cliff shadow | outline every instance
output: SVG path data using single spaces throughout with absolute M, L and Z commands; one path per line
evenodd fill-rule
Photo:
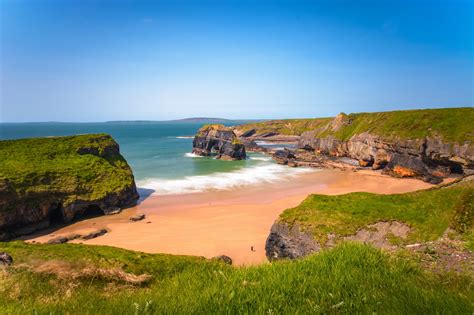
M 72 221 L 66 223 L 65 221 L 60 209 L 61 209 L 60 205 L 56 208 L 52 209 L 49 219 L 49 226 L 43 228 L 39 228 L 29 233 L 15 237 L 13 240 L 24 240 L 24 241 L 32 239 L 53 233 L 56 231 L 75 223 L 89 219 L 104 216 L 104 211 L 97 205 L 91 205 L 86 208 L 81 214 L 74 217 Z
M 139 199 L 137 204 L 139 204 L 141 203 L 153 194 L 155 191 L 154 189 L 142 188 L 137 188 L 138 193 L 139 195 Z

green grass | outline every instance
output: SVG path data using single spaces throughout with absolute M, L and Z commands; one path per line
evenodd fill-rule
M 472 279 L 465 276 L 453 274 L 435 274 L 422 270 L 412 262 L 393 257 L 367 246 L 348 243 L 301 260 L 281 262 L 253 267 L 231 267 L 224 264 L 193 257 L 141 253 L 107 247 L 72 244 L 52 245 L 27 245 L 20 242 L 0 243 L 0 251 L 8 251 L 14 258 L 16 267 L 0 273 L 0 302 L 2 314 L 145 314 L 152 313 L 181 314 L 252 313 L 263 314 L 328 313 L 362 313 L 417 314 L 438 313 L 469 314 L 474 311 L 472 303 L 474 295 L 470 286 Z M 81 262 L 103 268 L 118 268 L 136 274 L 148 274 L 152 276 L 152 281 L 138 286 L 93 276 L 71 279 L 30 270 L 27 266 L 34 261 L 59 260 L 77 264 Z
M 397 220 L 408 224 L 412 229 L 405 242 L 409 243 L 434 240 L 440 237 L 447 228 L 451 227 L 462 233 L 467 233 L 466 238 L 472 233 L 474 209 L 474 179 L 440 189 L 436 188 L 403 194 L 380 195 L 360 192 L 334 196 L 322 195 L 310 195 L 297 207 L 285 210 L 280 216 L 279 220 L 290 225 L 297 224 L 304 229 L 313 233 L 316 240 L 324 244 L 329 233 L 344 236 L 355 234 L 357 230 L 371 224 L 381 221 Z
M 64 137 L 41 138 L 0 141 L 0 185 L 7 186 L 7 192 L 26 198 L 31 202 L 39 202 L 45 194 L 63 199 L 64 206 L 76 199 L 86 201 L 99 199 L 112 192 L 118 192 L 132 185 L 134 180 L 131 169 L 121 155 L 110 155 L 101 156 L 90 154 L 80 154 L 76 151 L 81 148 L 94 148 L 102 155 L 108 147 L 118 145 L 110 136 L 101 134 L 95 135 L 84 135 Z
M 247 124 L 238 126 L 237 127 L 241 132 L 245 132 L 255 128 L 259 134 L 260 133 L 275 132 L 282 135 L 299 135 L 304 132 L 309 130 L 313 130 L 325 125 L 331 121 L 332 121 L 332 118 L 317 118 L 313 119 L 297 119 L 277 120 L 273 120 L 256 123 Z
M 366 132 L 389 139 L 418 139 L 426 137 L 441 137 L 444 141 L 463 143 L 467 141 L 474 141 L 474 129 L 472 125 L 474 118 L 474 108 L 445 108 L 442 109 L 406 110 L 400 111 L 348 114 L 345 118 L 346 124 L 337 131 L 332 130 L 331 126 L 332 118 L 277 120 L 239 126 L 238 128 L 245 131 L 256 128 L 258 133 L 271 131 L 287 135 L 300 135 L 305 131 L 316 130 L 316 137 L 333 136 L 340 140 L 347 140 L 352 136 Z

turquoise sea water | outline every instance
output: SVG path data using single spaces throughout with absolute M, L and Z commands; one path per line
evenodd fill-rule
M 33 137 L 58 136 L 91 133 L 107 133 L 112 135 L 119 144 L 122 155 L 126 158 L 132 168 L 138 187 L 152 189 L 158 194 L 183 193 L 207 190 L 229 189 L 238 186 L 255 184 L 267 181 L 287 180 L 297 173 L 304 172 L 304 169 L 291 169 L 275 164 L 269 157 L 256 153 L 250 153 L 248 159 L 243 161 L 223 161 L 210 158 L 196 157 L 191 154 L 193 136 L 202 125 L 201 123 L 179 122 L 112 122 L 108 123 L 8 123 L 0 124 L 0 140 Z M 232 121 L 226 125 L 235 125 L 244 122 L 240 121 Z

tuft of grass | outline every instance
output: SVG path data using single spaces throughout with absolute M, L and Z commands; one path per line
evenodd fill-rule
M 7 251 L 15 258 L 15 265 L 28 265 L 33 257 L 38 259 L 69 262 L 84 261 L 103 270 L 117 268 L 136 275 L 147 274 L 152 277 L 149 282 L 138 286 L 112 281 L 107 277 L 94 277 L 62 278 L 53 273 L 35 272 L 32 268 L 10 267 L 0 274 L 0 302 L 3 314 L 47 314 L 54 313 L 83 314 L 136 314 L 177 313 L 181 314 L 212 313 L 256 313 L 260 314 L 301 313 L 429 313 L 472 313 L 474 295 L 470 287 L 471 279 L 465 276 L 452 274 L 435 274 L 422 270 L 412 262 L 389 256 L 371 247 L 358 244 L 346 243 L 298 261 L 288 261 L 251 267 L 234 268 L 225 264 L 194 257 L 148 254 L 101 246 L 91 246 L 75 244 L 47 245 L 30 245 L 20 242 L 0 243 L 0 251 Z
M 285 210 L 279 217 L 279 221 L 284 222 L 291 226 L 297 224 L 304 229 L 312 232 L 315 238 L 322 244 L 326 243 L 327 235 L 331 233 L 342 236 L 353 235 L 360 229 L 380 221 L 400 221 L 409 225 L 411 230 L 405 242 L 422 242 L 435 240 L 441 236 L 450 226 L 455 228 L 460 232 L 472 232 L 474 207 L 473 199 L 474 189 L 474 180 L 468 180 L 444 187 L 436 188 L 401 194 L 382 195 L 360 192 L 332 196 L 326 195 L 310 195 L 297 207 Z
M 474 121 L 474 108 L 455 108 L 408 110 L 383 112 L 343 114 L 344 125 L 334 131 L 331 125 L 333 118 L 276 120 L 238 126 L 237 128 L 243 131 L 257 129 L 257 133 L 266 132 L 276 132 L 286 135 L 301 135 L 304 131 L 316 130 L 315 137 L 320 138 L 332 136 L 340 140 L 347 140 L 353 136 L 366 132 L 387 139 L 420 139 L 426 137 L 439 137 L 448 142 L 464 143 L 466 141 L 474 141 L 474 131 L 472 127 L 472 121 Z

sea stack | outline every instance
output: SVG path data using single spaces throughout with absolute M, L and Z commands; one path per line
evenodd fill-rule
M 199 129 L 193 141 L 193 153 L 200 156 L 210 156 L 215 154 L 217 159 L 232 160 L 241 160 L 246 158 L 246 153 L 244 145 L 235 134 L 232 129 L 223 125 L 215 124 L 210 125 L 206 125 Z

